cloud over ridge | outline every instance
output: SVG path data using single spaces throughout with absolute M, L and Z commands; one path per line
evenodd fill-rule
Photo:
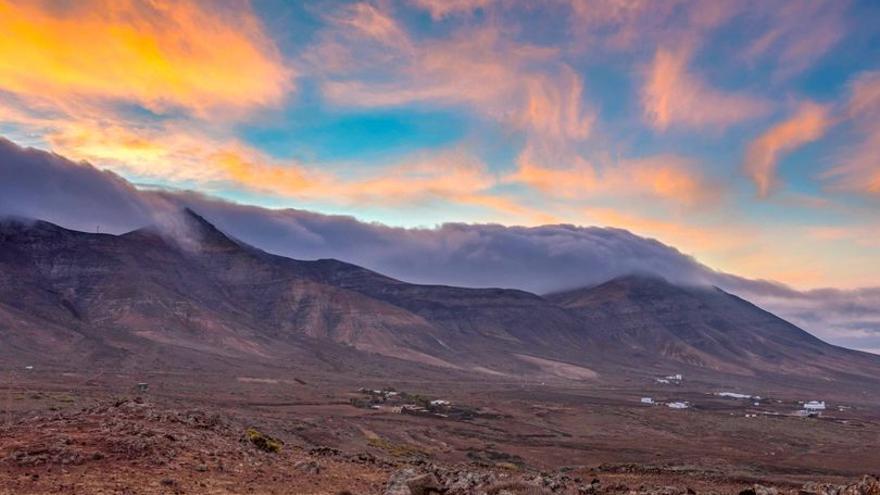
M 775 283 L 751 280 L 715 271 L 670 246 L 621 229 L 567 225 L 546 225 L 535 227 L 510 227 L 501 225 L 448 223 L 432 228 L 403 228 L 363 222 L 349 216 L 329 215 L 294 209 L 273 209 L 237 204 L 194 192 L 139 189 L 117 175 L 43 151 L 24 148 L 0 138 L 0 214 L 42 219 L 76 230 L 120 233 L 151 223 L 162 223 L 185 206 L 191 207 L 231 235 L 270 252 L 301 259 L 338 258 L 411 282 L 468 286 L 517 288 L 542 293 L 599 283 L 614 277 L 632 273 L 654 274 L 679 283 L 718 286 L 757 302 L 830 341 L 862 349 L 880 349 L 880 289 L 797 291 Z

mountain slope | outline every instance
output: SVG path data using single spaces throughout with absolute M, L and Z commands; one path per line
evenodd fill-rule
M 518 290 L 465 288 L 410 284 L 337 260 L 300 261 L 269 254 L 230 237 L 190 210 L 170 230 L 150 227 L 119 235 L 81 233 L 38 221 L 2 220 L 0 228 L 0 329 L 7 337 L 0 358 L 69 365 L 104 362 L 112 366 L 223 367 L 256 362 L 274 366 L 313 366 L 368 363 L 382 368 L 381 359 L 461 373 L 582 379 L 687 368 L 734 375 L 785 374 L 807 377 L 872 377 L 880 370 L 880 359 L 831 346 L 745 301 L 715 289 L 678 287 L 653 278 L 626 277 L 595 287 L 542 297 Z
M 0 288 L 0 301 L 5 307 L 30 314 L 64 327 L 71 340 L 83 340 L 99 334 L 91 352 L 99 356 L 107 347 L 115 349 L 160 344 L 223 356 L 274 359 L 297 355 L 298 339 L 310 336 L 381 353 L 412 352 L 428 340 L 431 327 L 415 315 L 349 291 L 309 280 L 296 262 L 280 263 L 266 254 L 233 241 L 193 214 L 188 214 L 187 232 L 194 237 L 178 244 L 150 228 L 118 236 L 78 233 L 42 222 L 31 224 L 6 222 L 0 230 L 0 270 L 12 274 Z
M 742 299 L 716 288 L 675 286 L 661 279 L 641 276 L 629 276 L 616 279 L 595 287 L 553 294 L 546 297 L 572 313 L 592 328 L 591 344 L 597 348 L 627 353 L 634 357 L 649 360 L 669 360 L 735 374 L 753 374 L 763 372 L 805 374 L 849 373 L 876 369 L 877 357 L 833 346 Z

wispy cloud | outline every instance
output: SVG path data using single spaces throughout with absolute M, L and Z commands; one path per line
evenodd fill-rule
M 650 124 L 659 130 L 665 130 L 673 126 L 680 126 L 690 128 L 722 128 L 749 120 L 766 114 L 770 104 L 762 98 L 739 92 L 727 92 L 715 89 L 691 72 L 688 66 L 692 49 L 688 47 L 676 49 L 661 47 L 656 52 L 653 60 L 646 71 L 646 77 L 641 96 L 645 117 Z
M 862 74 L 855 79 L 851 85 L 850 97 L 846 105 L 846 114 L 855 133 L 855 145 L 841 153 L 840 162 L 825 172 L 824 178 L 829 180 L 833 189 L 856 192 L 874 196 L 880 196 L 880 71 L 870 71 Z
M 711 30 L 723 24 L 748 7 L 746 2 L 722 0 L 710 2 L 690 2 L 679 0 L 656 2 L 648 0 L 567 0 L 572 12 L 571 21 L 572 29 L 579 39 L 593 49 L 597 48 L 618 51 L 640 50 L 646 47 L 675 43 L 696 43 Z
M 765 197 L 769 195 L 776 182 L 775 176 L 778 163 L 781 154 L 791 151 L 822 136 L 831 123 L 831 117 L 827 107 L 810 102 L 800 104 L 792 116 L 770 128 L 753 141 L 748 147 L 745 160 L 745 170 L 756 186 L 760 197 Z
M 583 138 L 589 134 L 594 116 L 583 104 L 583 79 L 559 59 L 557 49 L 512 41 L 499 27 L 489 25 L 458 30 L 446 38 L 423 41 L 415 40 L 388 14 L 371 5 L 357 4 L 329 18 L 336 24 L 322 35 L 322 40 L 309 55 L 317 70 L 327 74 L 322 86 L 326 96 L 338 105 L 371 106 L 391 106 L 422 102 L 452 105 L 465 105 L 467 109 L 514 127 L 547 136 L 567 138 Z
M 468 14 L 478 9 L 485 8 L 494 3 L 498 3 L 498 0 L 411 0 L 412 4 L 429 12 L 434 19 L 442 19 L 449 16 L 457 14 Z
M 579 156 L 573 157 L 574 163 L 566 167 L 549 167 L 533 160 L 532 149 L 528 147 L 520 154 L 518 170 L 507 179 L 526 184 L 548 195 L 572 200 L 579 199 L 595 200 L 601 196 L 616 197 L 645 197 L 684 207 L 707 206 L 717 201 L 722 195 L 722 187 L 704 175 L 694 161 L 680 156 L 670 155 L 661 155 L 622 160 L 597 168 Z
M 750 19 L 754 19 L 759 26 L 763 24 L 765 28 L 762 34 L 751 40 L 743 52 L 744 59 L 751 62 L 770 61 L 776 66 L 775 79 L 783 79 L 793 76 L 805 70 L 830 51 L 846 34 L 845 17 L 849 2 L 830 0 L 808 0 L 808 1 L 774 4 L 770 2 L 758 2 L 748 13 Z

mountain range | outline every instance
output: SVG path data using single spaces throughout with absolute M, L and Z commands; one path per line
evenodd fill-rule
M 594 286 L 545 295 L 500 288 L 479 289 L 406 283 L 358 266 L 333 259 L 303 261 L 270 254 L 228 236 L 192 210 L 184 210 L 176 229 L 148 227 L 117 235 L 72 231 L 44 221 L 10 218 L 0 221 L 0 329 L 6 337 L 0 355 L 5 362 L 60 367 L 103 366 L 123 368 L 216 369 L 250 365 L 346 368 L 369 372 L 392 366 L 497 379 L 530 376 L 572 380 L 592 380 L 633 373 L 647 375 L 680 371 L 746 377 L 767 376 L 817 380 L 875 382 L 880 374 L 880 357 L 827 344 L 810 334 L 740 298 L 713 287 L 681 286 L 650 275 L 629 275 Z

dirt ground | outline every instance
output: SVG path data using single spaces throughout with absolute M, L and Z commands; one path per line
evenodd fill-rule
M 718 397 L 718 387 L 702 384 L 661 385 L 642 380 L 615 384 L 561 380 L 555 383 L 498 381 L 450 382 L 399 380 L 392 383 L 348 377 L 312 376 L 280 371 L 225 376 L 188 373 L 65 372 L 33 370 L 6 374 L 0 389 L 0 493 L 233 493 L 364 494 L 383 493 L 390 477 L 403 468 L 428 464 L 458 473 L 491 472 L 493 477 L 560 476 L 582 487 L 597 479 L 608 493 L 673 486 L 701 493 L 738 493 L 755 482 L 795 491 L 808 482 L 842 483 L 880 471 L 880 405 L 863 396 L 831 399 L 821 417 L 796 417 L 803 394 L 767 389 L 755 400 Z M 403 414 L 392 405 L 364 406 L 362 389 L 391 389 L 425 401 L 444 400 L 453 405 L 439 413 Z M 247 437 L 249 428 L 283 442 L 280 452 L 264 452 Z M 691 406 L 680 411 L 664 406 L 669 401 L 687 401 Z M 641 397 L 652 397 L 658 404 L 642 405 Z M 147 383 L 147 390 L 139 390 L 136 383 Z

